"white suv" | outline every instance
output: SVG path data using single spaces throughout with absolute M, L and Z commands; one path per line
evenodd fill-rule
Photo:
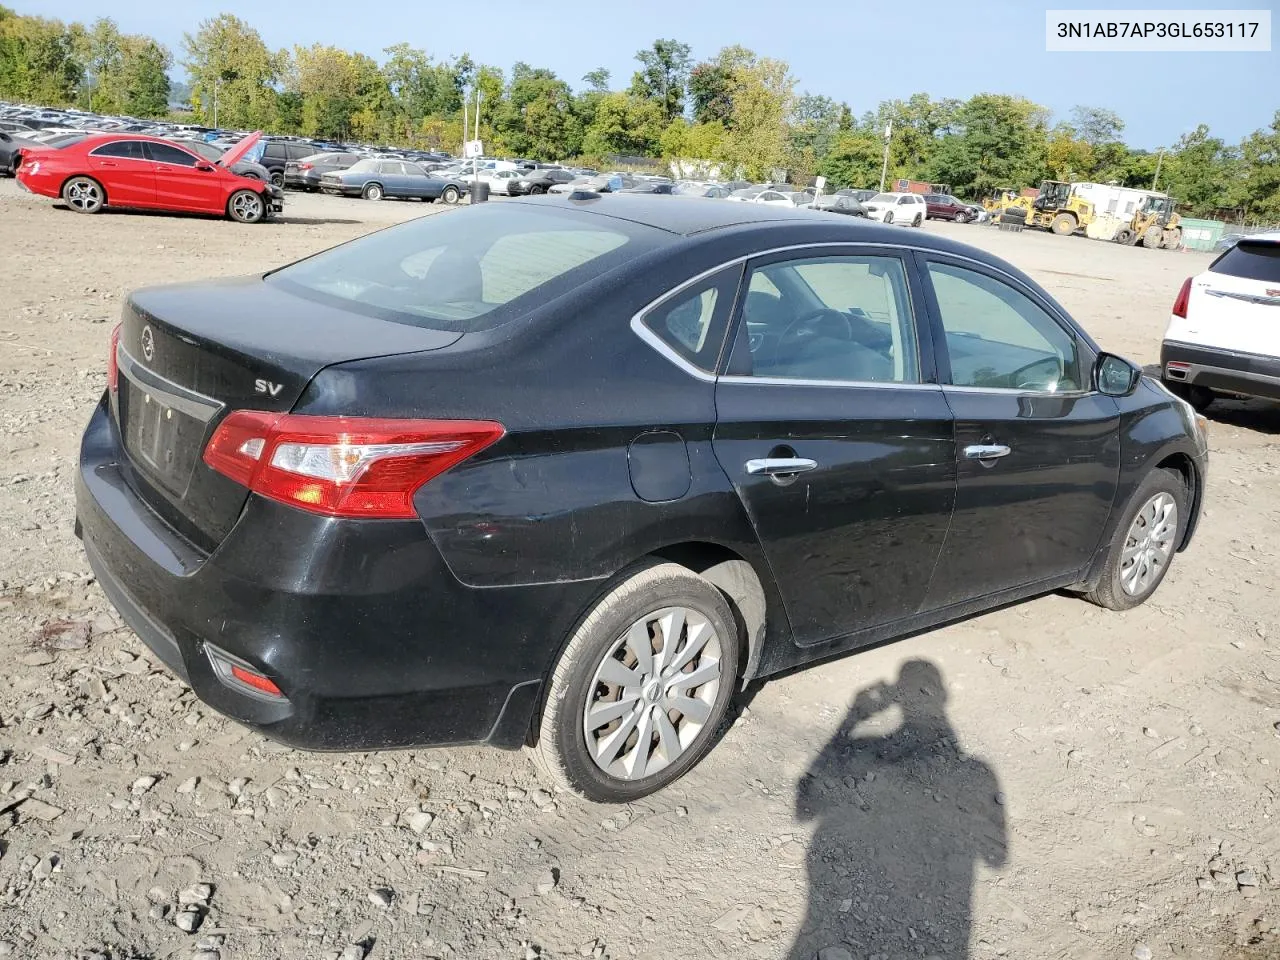
M 920 194 L 887 192 L 877 194 L 864 204 L 868 212 L 868 217 L 888 224 L 892 223 L 920 227 L 927 217 L 927 207 L 924 197 Z
M 1166 386 L 1201 411 L 1219 395 L 1247 396 L 1280 400 L 1280 232 L 1246 236 L 1216 259 L 1204 273 L 1185 281 L 1175 302 L 1161 350 L 1162 379 Z

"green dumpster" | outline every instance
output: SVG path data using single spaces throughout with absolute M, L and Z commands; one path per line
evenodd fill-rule
M 1200 251 L 1212 251 L 1215 245 L 1225 232 L 1226 225 L 1219 221 L 1188 218 L 1182 218 L 1181 223 L 1184 246 L 1189 249 Z

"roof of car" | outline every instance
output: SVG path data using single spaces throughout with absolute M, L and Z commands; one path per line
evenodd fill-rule
M 1280 243 L 1280 231 L 1270 231 L 1268 232 L 1246 235 L 1242 236 L 1238 242 L 1255 242 Z

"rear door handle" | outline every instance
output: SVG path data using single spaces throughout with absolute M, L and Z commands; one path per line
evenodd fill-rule
M 114 168 L 118 166 L 115 162 L 102 160 L 98 160 L 98 166 L 105 168 Z
M 998 459 L 1007 456 L 1012 452 L 1011 447 L 1000 444 L 977 444 L 964 447 L 964 454 L 967 459 L 973 459 L 983 461 Z
M 745 464 L 745 468 L 748 474 L 753 475 L 782 476 L 806 472 L 814 469 L 819 465 L 813 459 L 793 457 L 791 458 L 765 458 L 748 460 Z

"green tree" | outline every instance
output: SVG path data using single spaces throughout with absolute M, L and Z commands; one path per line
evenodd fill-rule
M 170 93 L 170 82 L 167 72 L 172 65 L 172 56 L 167 49 L 149 37 L 127 36 L 124 43 L 125 54 L 121 72 L 122 97 L 121 102 L 122 112 L 132 116 L 151 118 L 167 116 Z
M 793 108 L 795 82 L 785 61 L 759 56 L 739 45 L 722 49 L 717 57 L 716 64 L 730 76 L 729 97 L 732 104 L 732 124 L 725 150 L 726 158 L 736 169 L 752 179 L 765 179 L 772 175 L 773 171 L 785 167 L 788 153 L 786 121 Z
M 0 5 L 0 98 L 57 106 L 72 104 L 84 71 L 77 56 L 72 35 L 61 21 L 22 15 Z
M 281 59 L 269 50 L 256 30 L 232 14 L 222 14 L 201 22 L 196 32 L 184 36 L 185 65 L 192 87 L 192 106 L 205 122 L 212 122 L 216 95 L 218 106 L 218 123 L 223 126 L 249 128 L 271 128 L 278 118 L 276 85 L 281 73 Z
M 1229 194 L 1232 205 L 1238 207 L 1248 216 L 1273 222 L 1280 222 L 1280 110 L 1277 110 L 1269 127 L 1257 130 L 1244 139 L 1240 146 L 1242 169 L 1233 181 Z
M 505 100 L 494 118 L 494 128 L 509 150 L 520 155 L 542 160 L 575 155 L 582 148 L 582 128 L 571 108 L 572 93 L 568 85 L 549 70 L 518 62 L 512 67 L 512 75 Z
M 881 172 L 883 144 L 882 139 L 861 131 L 852 131 L 838 135 L 831 149 L 818 165 L 818 172 L 828 180 L 828 189 L 844 187 L 863 188 L 874 188 L 878 186 Z
M 616 92 L 602 95 L 597 103 L 593 121 L 584 134 L 582 150 L 585 155 L 601 159 L 614 155 L 634 156 L 656 154 L 660 149 L 663 134 L 667 126 L 661 104 L 656 101 L 637 97 L 629 93 Z
M 733 109 L 732 94 L 732 77 L 728 69 L 718 62 L 710 61 L 697 64 L 691 71 L 688 82 L 688 88 L 692 106 L 694 123 L 719 122 L 727 127 L 731 126 Z
M 584 75 L 582 79 L 588 86 L 588 91 L 602 94 L 609 92 L 609 87 L 611 76 L 610 71 L 604 67 L 598 67 Z
M 1209 136 L 1209 127 L 1201 123 L 1195 130 L 1182 136 L 1173 150 L 1166 154 L 1161 169 L 1161 178 L 1157 188 L 1177 198 L 1181 209 L 1198 216 L 1211 214 L 1215 211 L 1231 206 L 1231 187 L 1236 175 L 1237 161 L 1233 151 L 1219 138 Z
M 1001 94 L 978 94 L 962 105 L 955 113 L 952 132 L 941 137 L 927 170 L 933 179 L 951 184 L 958 193 L 978 197 L 999 186 L 1035 183 L 1045 165 L 1047 111 L 1027 99 Z
M 636 58 L 641 64 L 641 70 L 634 75 L 631 90 L 632 94 L 638 97 L 656 100 L 663 108 L 664 117 L 667 121 L 683 113 L 685 87 L 688 80 L 691 61 L 691 49 L 688 44 L 668 39 L 654 40 L 650 48 L 637 52 Z

